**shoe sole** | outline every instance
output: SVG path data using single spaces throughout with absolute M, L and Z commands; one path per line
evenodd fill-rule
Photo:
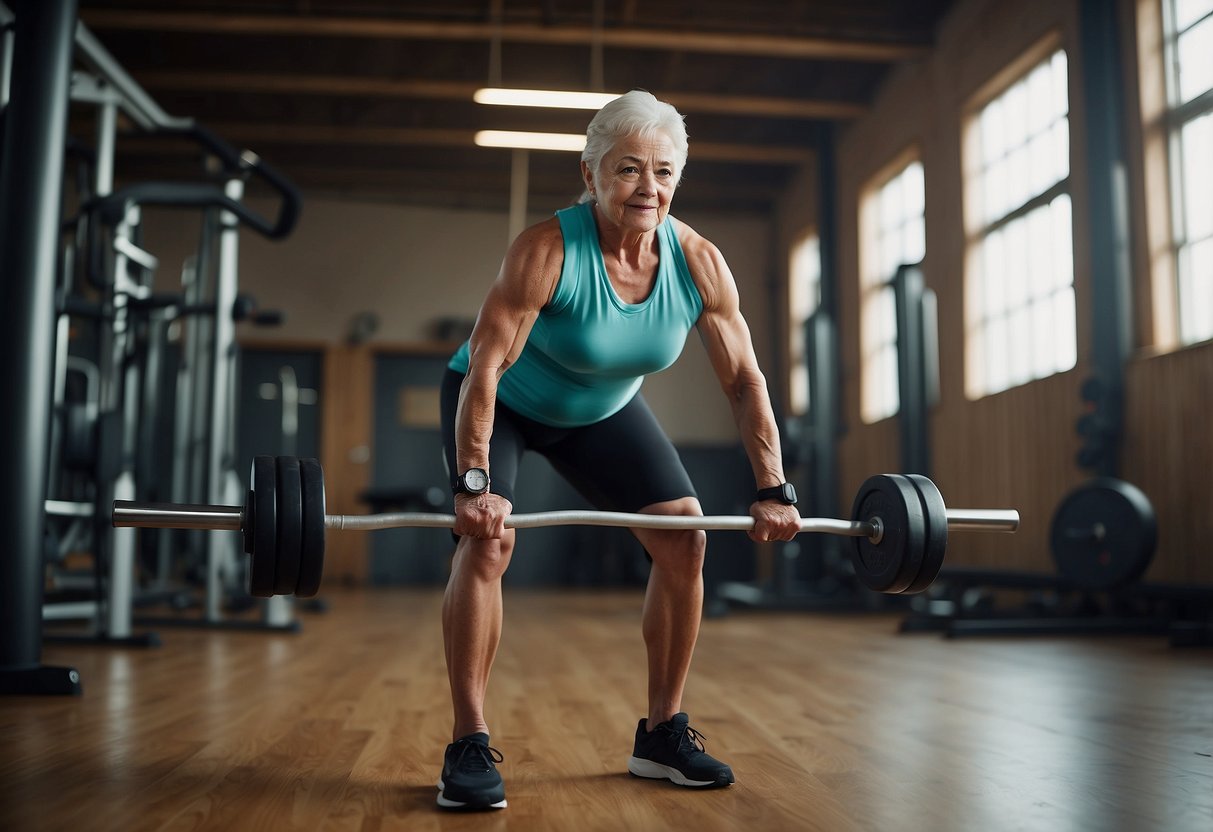
M 702 781 L 689 779 L 677 769 L 657 763 L 653 761 L 632 756 L 628 762 L 628 770 L 632 775 L 649 779 L 666 779 L 678 785 L 695 788 L 702 788 L 725 787 L 731 785 L 733 780 L 722 775 L 718 779 Z
M 466 809 L 470 810 L 491 809 L 499 809 L 506 808 L 508 802 L 504 798 L 498 802 L 490 803 L 484 803 L 462 802 L 452 800 L 445 797 L 444 792 L 445 787 L 443 781 L 439 780 L 436 787 L 440 790 L 437 799 L 437 805 L 442 808 L 447 809 Z

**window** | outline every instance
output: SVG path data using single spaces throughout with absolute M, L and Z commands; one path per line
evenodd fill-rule
M 966 394 L 975 399 L 1072 368 L 1076 362 L 1076 317 L 1074 297 L 1071 204 L 1069 193 L 1068 71 L 1065 51 L 1056 50 L 978 110 L 969 121 L 966 148 L 966 213 L 969 235 L 966 269 Z
M 789 388 L 789 410 L 793 415 L 802 416 L 808 412 L 809 397 L 808 360 L 805 338 L 805 323 L 817 308 L 820 298 L 821 263 L 819 238 L 814 232 L 802 237 L 792 248 L 789 266 L 789 333 L 790 337 Z
M 911 161 L 871 191 L 864 201 L 862 228 L 865 236 L 863 264 L 861 268 L 861 317 L 860 326 L 861 348 L 861 417 L 867 424 L 895 415 L 899 408 L 897 357 L 897 335 L 893 279 L 899 266 L 921 262 L 925 252 L 924 185 L 923 167 L 919 161 Z
M 1172 189 L 1173 239 L 1176 266 L 1180 340 L 1188 344 L 1213 338 L 1213 0 L 1163 0 L 1166 40 L 1169 147 Z

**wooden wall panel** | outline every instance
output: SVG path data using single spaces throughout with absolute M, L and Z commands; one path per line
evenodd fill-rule
M 943 402 L 932 414 L 933 476 L 949 504 L 955 507 L 1013 507 L 1021 511 L 1022 527 L 1016 535 L 956 534 L 949 543 L 948 565 L 1020 570 L 1054 571 L 1048 540 L 1051 518 L 1064 495 L 1091 477 L 1074 463 L 1080 443 L 1074 424 L 1083 410 L 1078 388 L 1085 373 L 1076 369 L 980 400 Z M 1146 580 L 1213 586 L 1213 346 L 1207 343 L 1176 352 L 1132 359 L 1126 370 L 1126 425 L 1120 476 L 1141 488 L 1156 506 L 1160 527 L 1158 550 Z M 897 424 L 891 419 L 877 424 L 852 426 L 841 444 L 839 498 L 847 507 L 861 481 L 872 473 L 899 470 Z
M 948 565 L 1020 570 L 1053 571 L 1047 533 L 1054 509 L 1066 492 L 1086 478 L 1073 462 L 1079 443 L 1073 426 L 1081 411 L 1078 371 L 1070 371 L 976 401 L 946 400 L 932 412 L 933 464 L 931 474 L 950 506 L 968 508 L 1014 508 L 1020 511 L 1022 523 L 1017 534 L 956 534 L 949 542 Z M 899 443 L 895 418 L 872 425 L 857 425 L 848 431 L 841 454 L 840 497 L 847 506 L 864 478 L 872 473 L 900 470 Z
M 366 507 L 356 499 L 369 483 L 370 471 L 373 394 L 373 355 L 369 347 L 337 345 L 326 350 L 324 366 L 324 394 L 322 421 L 322 463 L 326 476 L 327 510 L 330 514 L 363 513 Z M 325 580 L 330 583 L 363 583 L 367 573 L 367 542 L 365 533 L 329 533 L 326 544 Z
M 1147 575 L 1147 580 L 1213 585 L 1213 390 L 1213 343 L 1206 343 L 1175 352 L 1130 361 L 1126 376 L 1126 430 L 1123 477 L 1142 488 L 1155 506 L 1160 526 L 1158 553 Z

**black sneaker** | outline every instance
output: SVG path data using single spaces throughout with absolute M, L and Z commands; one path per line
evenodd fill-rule
M 440 790 L 437 799 L 438 806 L 447 809 L 485 809 L 506 807 L 503 781 L 495 765 L 503 759 L 501 752 L 488 746 L 489 736 L 483 733 L 475 733 L 459 739 L 447 746 L 441 777 L 437 785 Z
M 667 722 L 659 723 L 651 733 L 645 730 L 646 719 L 641 719 L 637 729 L 633 754 L 628 761 L 628 771 L 635 776 L 657 779 L 668 779 L 678 785 L 701 788 L 725 787 L 735 782 L 731 767 L 705 753 L 702 734 L 689 727 L 687 713 L 677 713 Z

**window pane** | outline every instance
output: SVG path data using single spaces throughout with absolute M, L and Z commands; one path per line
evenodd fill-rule
M 879 395 L 881 405 L 879 409 L 879 418 L 887 418 L 896 414 L 899 407 L 899 399 L 897 361 L 897 354 L 895 346 L 888 346 L 881 354 L 881 389 Z
M 1027 224 L 1025 218 L 1020 218 L 1007 225 L 1004 230 L 1006 235 L 1005 249 L 1006 273 L 1005 303 L 1007 309 L 1014 309 L 1022 306 L 1025 302 L 1028 259 L 1026 228 Z
M 906 264 L 916 263 L 922 260 L 925 254 L 925 219 L 920 215 L 910 219 L 904 227 L 903 234 L 903 255 L 902 262 Z
M 789 410 L 797 416 L 806 413 L 809 405 L 808 396 L 808 372 L 804 333 L 805 322 L 817 307 L 819 302 L 821 269 L 819 238 L 815 235 L 807 235 L 792 248 L 789 265 L 789 394 Z
M 1189 27 L 1197 20 L 1213 11 L 1213 0 L 1175 0 L 1176 23 L 1177 31 L 1181 31 Z
M 901 193 L 902 180 L 896 176 L 882 188 L 880 196 L 880 220 L 882 231 L 886 233 L 890 229 L 894 228 L 899 225 L 903 217 L 902 208 L 903 201 Z
M 1003 154 L 1005 150 L 1005 136 L 1003 127 L 1002 108 L 1002 101 L 995 101 L 986 107 L 980 119 L 979 126 L 981 138 L 983 168 L 987 167 L 997 161 Z
M 1030 135 L 1038 134 L 1044 131 L 1053 119 L 1053 105 L 1051 87 L 1050 70 L 1048 64 L 1040 64 L 1032 71 L 1028 79 L 1028 131 Z
M 1028 273 L 1026 277 L 1026 287 L 1029 297 L 1040 298 L 1051 294 L 1053 274 L 1052 260 L 1053 256 L 1052 243 L 1052 210 L 1047 208 L 1032 212 L 1027 218 Z
M 879 340 L 885 343 L 895 343 L 897 334 L 896 325 L 896 317 L 895 294 L 892 287 L 888 286 L 880 290 L 877 301 L 879 313 L 878 321 L 879 331 Z
M 1005 122 L 1007 138 L 1007 144 L 1009 148 L 1016 148 L 1025 142 L 1027 134 L 1027 116 L 1028 108 L 1026 84 L 1021 82 L 1014 85 L 1005 93 L 1005 105 L 1006 109 Z
M 1054 371 L 1063 372 L 1076 366 L 1076 333 L 1075 328 L 1076 314 L 1073 287 L 1067 286 L 1059 291 L 1054 297 L 1054 313 L 1056 341 L 1055 345 L 1057 361 Z
M 909 219 L 920 216 L 924 213 L 924 180 L 922 164 L 918 162 L 914 162 L 907 166 L 902 176 L 904 204 L 903 217 Z
M 987 223 L 992 222 L 1006 213 L 1006 206 L 1011 204 L 1007 194 L 1006 177 L 1006 165 L 998 164 L 986 171 L 984 178 L 985 187 L 983 188 L 984 202 L 983 220 Z
M 1069 149 L 1068 120 L 1063 120 L 1056 123 L 1052 129 L 1052 138 L 1054 157 L 1054 181 L 1058 181 L 1069 175 Z
M 1052 87 L 1055 117 L 1064 117 L 1068 112 L 1068 65 L 1066 53 L 1060 50 L 1052 56 L 1050 61 L 1053 78 L 1053 83 Z
M 982 259 L 983 263 L 982 295 L 984 302 L 982 312 L 984 318 L 988 319 L 998 316 L 1005 307 L 1006 262 L 1004 254 L 1005 246 L 1005 236 L 999 231 L 988 236 L 984 242 Z
M 1073 301 L 1073 263 L 1070 197 L 1064 192 L 1047 205 L 1037 205 L 1014 219 L 1007 219 L 1069 176 L 1068 96 L 1065 52 L 1056 52 L 982 109 L 977 121 L 983 131 L 996 112 L 1005 129 L 1002 153 L 976 172 L 980 184 L 965 190 L 982 194 L 981 212 L 988 230 L 978 240 L 967 285 L 973 302 L 966 301 L 967 328 L 979 334 L 967 340 L 975 354 L 967 356 L 967 392 L 993 393 L 1073 366 L 1076 340 Z M 990 143 L 983 134 L 983 156 L 987 156 Z
M 1185 241 L 1196 241 L 1213 235 L 1213 113 L 1194 120 L 1184 126 L 1181 132 L 1182 153 L 1184 168 L 1183 184 L 1184 198 L 1184 220 L 1183 237 Z
M 861 413 L 865 421 L 871 422 L 894 415 L 898 410 L 896 330 L 894 294 L 890 284 L 899 266 L 921 260 L 925 254 L 924 197 L 924 177 L 921 163 L 914 160 L 887 181 L 869 198 L 864 201 L 865 211 L 872 210 L 875 228 L 869 225 L 871 237 L 864 241 L 865 263 L 860 285 L 865 289 L 861 315 Z
M 1053 287 L 1058 288 L 1071 285 L 1073 280 L 1072 218 L 1071 201 L 1068 194 L 1061 194 L 1050 205 L 1053 223 L 1053 253 L 1055 266 Z
M 1180 35 L 1178 43 L 1179 65 L 1179 85 L 1180 103 L 1188 101 L 1213 87 L 1213 18 L 1207 18 L 1188 31 Z
M 1213 238 L 1181 250 L 1180 263 L 1181 295 L 1184 299 L 1181 309 L 1182 338 L 1185 342 L 1192 343 L 1213 338 Z
M 1004 318 L 994 318 L 987 323 L 986 354 L 986 371 L 987 379 L 986 388 L 988 392 L 996 392 L 1007 388 L 1007 352 L 1006 325 Z
M 1033 195 L 1041 193 L 1047 189 L 1056 179 L 1055 172 L 1055 157 L 1053 136 L 1051 132 L 1044 132 L 1033 137 L 1030 141 L 1028 149 L 1028 164 L 1030 179 L 1030 191 Z

